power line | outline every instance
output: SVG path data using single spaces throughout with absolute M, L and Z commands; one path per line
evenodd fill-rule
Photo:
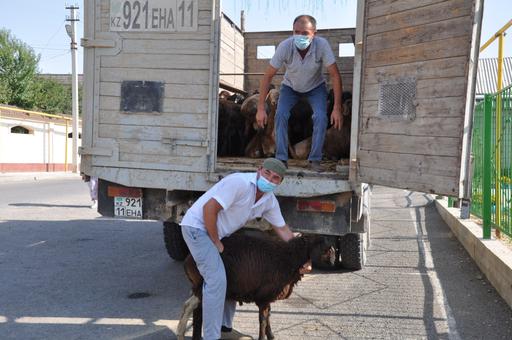
M 35 49 L 42 50 L 62 50 L 60 51 L 69 50 L 66 48 L 53 48 L 37 46 L 32 45 L 31 47 Z
M 47 61 L 55 59 L 59 57 L 61 57 L 70 53 L 70 51 L 69 50 L 64 53 L 55 55 L 47 58 L 43 58 L 43 60 Z
M 61 23 L 60 21 L 57 31 L 55 31 L 55 32 L 44 45 L 44 47 L 47 47 L 48 45 L 55 37 L 60 31 L 63 27 L 63 25 L 65 21 L 64 19 Z

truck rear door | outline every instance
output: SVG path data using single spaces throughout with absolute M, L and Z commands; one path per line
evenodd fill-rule
M 85 2 L 85 26 L 82 44 L 85 52 L 84 146 L 81 151 L 83 168 L 96 168 L 104 179 L 127 185 L 143 185 L 160 188 L 170 184 L 159 180 L 162 176 L 155 175 L 148 181 L 144 171 L 152 171 L 156 174 L 168 171 L 206 173 L 210 166 L 210 135 L 215 129 L 210 112 L 212 107 L 216 107 L 217 87 L 211 84 L 217 84 L 214 58 L 219 54 L 214 45 L 214 37 L 218 15 L 218 5 L 217 1 L 195 0 L 94 0 Z M 183 179 L 175 177 L 176 187 L 187 186 Z
M 470 138 L 474 88 L 482 12 L 482 0 L 430 0 L 420 1 L 398 0 L 361 0 L 358 5 L 358 21 L 356 33 L 356 53 L 354 77 L 354 99 L 353 124 L 352 142 L 350 178 L 354 181 L 375 184 L 452 196 L 467 197 Z

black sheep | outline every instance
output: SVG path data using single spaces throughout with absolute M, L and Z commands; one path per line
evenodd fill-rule
M 226 298 L 241 302 L 253 302 L 259 307 L 259 340 L 264 339 L 266 334 L 268 339 L 274 339 L 269 320 L 271 303 L 277 300 L 288 299 L 295 285 L 302 278 L 301 269 L 310 260 L 312 250 L 324 241 L 320 238 L 301 236 L 294 238 L 287 242 L 269 237 L 252 236 L 236 233 L 222 240 L 224 247 L 222 257 L 226 271 L 227 281 L 227 287 Z M 200 339 L 202 324 L 202 309 L 200 301 L 202 294 L 202 278 L 198 271 L 193 258 L 189 255 L 185 261 L 185 272 L 192 284 L 193 296 L 185 303 L 183 313 L 178 326 L 178 339 L 183 339 L 187 321 L 193 310 L 193 339 Z

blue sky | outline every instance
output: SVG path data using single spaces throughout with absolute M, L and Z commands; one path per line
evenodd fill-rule
M 39 66 L 40 71 L 44 73 L 71 73 L 71 57 L 69 51 L 70 40 L 64 28 L 66 15 L 69 15 L 69 10 L 65 10 L 66 2 L 58 0 L 0 0 L 0 27 L 9 29 L 13 35 L 34 48 L 35 52 L 41 55 Z M 356 0 L 326 0 L 322 1 L 310 0 L 222 0 L 222 7 L 225 13 L 239 24 L 240 10 L 245 10 L 246 16 L 246 31 L 291 30 L 291 23 L 294 17 L 300 14 L 307 13 L 315 16 L 318 22 L 318 28 L 355 27 Z M 512 18 L 512 5 L 510 0 L 484 0 L 484 18 L 482 32 L 482 43 Z M 510 33 L 505 39 L 505 56 L 512 56 L 512 27 Z M 495 43 L 480 55 L 482 57 L 497 57 L 497 43 Z M 83 55 L 82 48 L 78 49 L 78 71 L 82 73 Z M 83 20 L 83 0 L 68 3 L 80 6 L 79 17 Z M 83 35 L 83 21 L 79 21 L 77 35 L 79 40 Z

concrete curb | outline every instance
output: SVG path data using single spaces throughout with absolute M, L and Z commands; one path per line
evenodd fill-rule
M 70 172 L 17 172 L 15 173 L 0 173 L 0 182 L 5 183 L 11 182 L 28 181 L 32 180 L 36 181 L 41 180 L 53 180 L 60 179 L 58 180 L 67 179 L 80 179 L 81 177 L 79 174 Z
M 439 213 L 480 269 L 486 276 L 486 277 L 512 309 L 512 250 L 503 244 L 499 240 L 493 239 L 486 240 L 482 238 L 482 227 L 471 220 L 463 220 L 459 218 L 460 212 L 460 208 L 449 208 L 448 203 L 446 199 L 435 200 L 436 207 Z

